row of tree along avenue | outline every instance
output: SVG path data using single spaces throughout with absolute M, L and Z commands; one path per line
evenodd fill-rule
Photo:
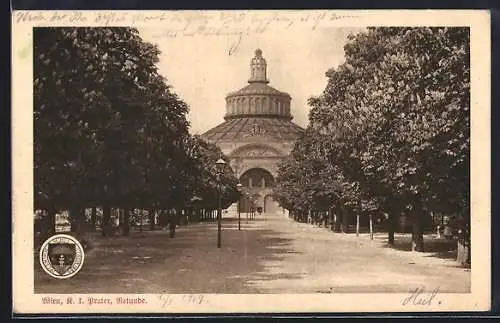
M 135 209 L 146 210 L 174 226 L 182 214 L 198 219 L 218 208 L 218 195 L 222 194 L 222 207 L 225 208 L 238 199 L 237 180 L 229 166 L 217 171 L 216 161 L 223 156 L 219 148 L 189 134 L 189 125 L 186 119 L 188 107 L 172 90 L 158 71 L 159 51 L 157 47 L 142 40 L 137 30 L 130 28 L 34 28 L 34 159 L 35 207 L 41 217 L 37 229 L 45 236 L 55 231 L 55 214 L 68 209 L 72 230 L 80 233 L 89 227 L 85 210 L 92 210 L 92 220 L 95 225 L 96 207 L 100 210 L 102 235 L 109 236 L 113 233 L 111 214 L 118 209 L 124 236 L 129 233 L 130 217 Z
M 462 263 L 470 263 L 469 155 L 470 151 L 470 56 L 468 28 L 370 28 L 365 32 L 350 36 L 344 48 L 346 62 L 327 72 L 328 83 L 321 96 L 310 99 L 309 125 L 304 134 L 297 142 L 289 158 L 280 163 L 275 194 L 281 205 L 290 210 L 291 216 L 300 221 L 328 216 L 334 227 L 349 217 L 373 218 L 382 216 L 388 232 L 388 243 L 394 246 L 394 232 L 402 215 L 412 223 L 412 250 L 424 251 L 424 228 L 432 219 L 432 214 L 445 214 L 454 219 L 458 244 L 458 260 Z

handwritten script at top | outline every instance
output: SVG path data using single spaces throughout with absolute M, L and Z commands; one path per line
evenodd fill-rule
M 80 11 L 66 11 L 32 12 L 26 11 L 16 12 L 14 23 L 28 23 L 34 25 L 76 25 L 80 24 L 88 26 L 144 26 L 150 23 L 155 23 L 155 29 L 159 29 L 154 38 L 192 36 L 196 35 L 211 36 L 229 36 L 234 35 L 239 36 L 265 32 L 271 30 L 291 29 L 297 27 L 315 29 L 328 26 L 339 20 L 356 18 L 356 15 L 339 14 L 326 11 L 312 12 L 298 11 L 276 12 L 271 11 L 263 12 L 158 12 L 151 13 L 137 12 L 94 12 L 84 13 Z

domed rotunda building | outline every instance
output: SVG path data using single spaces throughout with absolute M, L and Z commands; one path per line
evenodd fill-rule
M 275 180 L 278 162 L 290 153 L 295 141 L 304 129 L 292 122 L 293 117 L 290 110 L 291 96 L 268 85 L 266 60 L 262 57 L 262 51 L 258 48 L 250 63 L 250 77 L 246 86 L 237 91 L 227 94 L 226 99 L 226 113 L 224 117 L 224 122 L 206 132 L 202 136 L 205 140 L 217 144 L 230 159 L 230 164 L 244 187 L 241 203 L 241 212 L 248 212 L 251 206 L 262 207 L 264 212 L 276 212 L 280 211 L 278 204 L 274 201 L 271 195 Z

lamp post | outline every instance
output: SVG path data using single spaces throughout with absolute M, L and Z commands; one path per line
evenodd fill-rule
M 247 200 L 247 201 L 251 206 L 251 202 L 250 193 L 248 192 L 245 193 Z M 249 210 L 247 208 L 246 217 L 246 223 L 248 223 L 249 214 L 248 213 Z
M 238 230 L 241 230 L 241 195 L 243 189 L 243 185 L 240 183 L 237 184 L 237 189 L 239 193 L 238 206 Z
M 217 218 L 218 222 L 217 241 L 217 247 L 221 249 L 221 232 L 222 210 L 222 192 L 221 173 L 226 163 L 221 157 L 220 159 L 216 161 L 217 174 L 218 180 L 218 187 L 219 185 L 218 194 L 218 211 Z

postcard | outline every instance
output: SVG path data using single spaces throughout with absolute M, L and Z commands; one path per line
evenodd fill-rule
M 107 313 L 332 313 L 484 311 L 491 307 L 490 183 L 490 12 L 477 10 L 277 10 L 201 11 L 15 11 L 12 15 L 12 228 L 13 310 L 16 314 Z

